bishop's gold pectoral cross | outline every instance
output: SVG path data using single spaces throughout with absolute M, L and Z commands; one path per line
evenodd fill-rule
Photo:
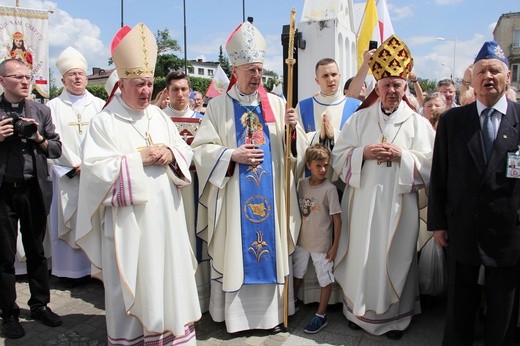
M 149 132 L 147 131 L 146 130 L 144 138 L 146 142 L 146 146 L 141 147 L 137 148 L 138 150 L 139 151 L 140 151 L 146 148 L 154 145 L 152 138 Z
M 83 126 L 89 125 L 89 122 L 82 122 L 82 118 L 81 114 L 77 114 L 77 122 L 69 122 L 68 125 L 71 126 L 78 126 L 79 135 L 80 134 L 82 134 L 82 126 L 85 125 Z
M 386 137 L 383 135 L 382 134 L 381 143 L 386 143 L 387 141 Z M 392 163 L 391 161 L 387 161 L 386 164 L 387 167 L 392 167 Z M 380 165 L 384 162 L 382 160 L 378 160 L 377 163 L 379 165 Z

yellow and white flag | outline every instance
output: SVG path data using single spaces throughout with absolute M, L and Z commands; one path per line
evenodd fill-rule
M 378 46 L 394 33 L 394 29 L 393 28 L 386 3 L 386 0 L 367 0 L 363 17 L 358 33 L 357 50 L 357 56 L 358 70 L 363 62 L 363 54 L 369 47 L 369 41 L 372 40 L 378 42 Z

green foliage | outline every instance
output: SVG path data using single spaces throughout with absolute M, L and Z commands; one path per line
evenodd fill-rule
M 218 61 L 221 67 L 230 80 L 231 78 L 232 73 L 230 63 L 228 58 L 224 55 L 222 46 L 219 47 L 219 52 Z
M 95 96 L 100 98 L 104 100 L 106 100 L 108 99 L 108 95 L 105 89 L 104 84 L 89 84 L 86 89 Z
M 280 82 L 278 74 L 275 72 L 270 70 L 264 69 L 263 75 L 265 76 L 272 77 L 268 79 L 264 86 L 267 89 L 265 90 L 271 91 L 274 87 L 275 86 L 279 84 Z
M 180 70 L 184 71 L 184 59 L 180 59 L 172 54 L 164 54 L 158 56 L 157 59 L 155 71 L 155 76 L 164 77 L 171 71 Z M 193 65 L 188 61 L 186 66 L 190 67 Z
M 160 54 L 170 51 L 180 51 L 181 49 L 179 45 L 178 44 L 177 40 L 170 38 L 169 28 L 165 28 L 164 30 L 158 30 L 156 36 L 157 43 L 158 47 L 158 55 L 162 55 Z
M 419 79 L 419 83 L 421 86 L 422 90 L 429 93 L 435 91 L 437 86 L 437 81 L 435 80 L 423 79 Z
M 192 90 L 201 92 L 204 96 L 211 82 L 211 79 L 199 77 L 196 77 L 190 76 L 190 83 Z
M 154 83 L 152 100 L 154 100 L 159 92 L 165 88 L 165 78 L 164 76 L 154 77 Z
M 52 99 L 60 95 L 61 93 L 62 88 L 58 88 L 56 85 L 55 79 L 51 69 L 49 69 L 49 99 Z

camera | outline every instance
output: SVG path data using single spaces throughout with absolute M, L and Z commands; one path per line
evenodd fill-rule
M 376 41 L 371 40 L 370 42 L 369 40 L 369 50 L 376 49 L 378 48 L 378 42 Z
M 38 129 L 36 124 L 34 123 L 27 122 L 21 119 L 18 114 L 14 113 L 8 113 L 6 117 L 4 117 L 4 119 L 11 118 L 14 131 L 17 134 L 27 138 L 33 138 L 36 133 Z

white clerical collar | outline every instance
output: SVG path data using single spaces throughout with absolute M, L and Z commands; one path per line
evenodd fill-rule
M 189 108 L 189 106 L 188 104 L 184 110 L 177 110 L 174 108 L 169 104 L 167 106 L 169 111 L 173 117 L 182 117 L 189 118 L 194 117 L 195 113 L 192 109 Z
M 82 95 L 76 95 L 72 94 L 66 90 L 66 92 L 72 104 L 76 106 L 81 105 L 86 101 L 86 97 L 87 95 L 85 91 Z
M 139 109 L 137 110 L 133 109 L 128 105 L 126 103 L 121 96 L 122 95 L 114 95 L 120 102 L 121 104 L 124 108 L 127 113 L 129 113 L 126 115 L 133 118 L 137 117 L 141 117 L 146 114 L 145 109 Z
M 321 92 L 316 95 L 315 98 L 320 102 L 326 104 L 334 104 L 346 98 L 340 90 L 338 90 L 335 94 L 331 95 L 325 95 Z
M 238 100 L 240 104 L 245 105 L 256 106 L 260 104 L 260 98 L 257 90 L 253 93 L 248 95 L 244 94 L 238 89 L 238 85 L 236 84 L 235 84 L 232 89 L 234 92 L 232 96 Z
M 389 123 L 394 121 L 397 117 L 400 112 L 404 107 L 405 102 L 401 101 L 398 107 L 395 111 L 390 114 L 386 114 L 383 110 L 381 101 L 379 99 L 378 104 L 378 106 L 377 106 L 380 116 L 384 121 L 385 123 Z

